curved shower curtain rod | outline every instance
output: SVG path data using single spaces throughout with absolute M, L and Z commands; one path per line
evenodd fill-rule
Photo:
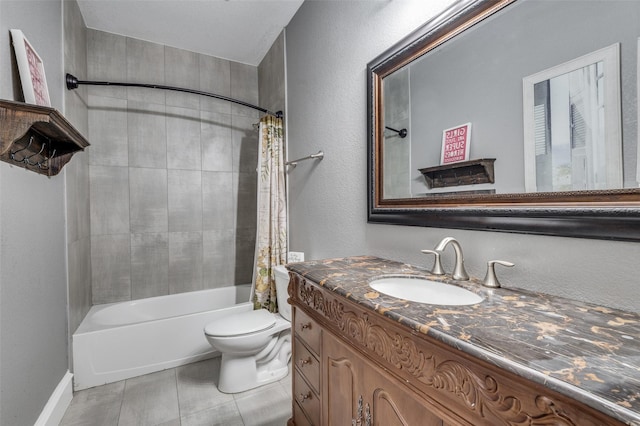
M 264 113 L 272 115 L 278 118 L 283 118 L 283 111 L 272 112 L 264 108 L 242 101 L 221 95 L 197 90 L 178 87 L 153 84 L 135 83 L 108 82 L 100 81 L 87 81 L 79 80 L 74 76 L 68 73 L 67 73 L 65 78 L 67 90 L 74 90 L 80 85 L 120 86 L 129 87 L 138 87 L 156 89 L 169 90 L 205 96 L 214 98 L 234 103 L 257 110 Z

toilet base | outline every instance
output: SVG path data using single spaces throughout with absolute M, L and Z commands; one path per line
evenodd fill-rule
M 288 364 L 291 356 L 291 352 L 290 331 L 281 335 L 277 340 L 276 347 L 267 352 L 267 356 L 242 356 L 223 353 L 221 359 L 218 389 L 224 393 L 238 393 L 274 382 L 286 377 L 289 372 L 289 368 Z

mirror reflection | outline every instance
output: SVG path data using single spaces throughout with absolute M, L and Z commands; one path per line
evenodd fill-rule
M 523 82 L 524 100 L 525 185 L 527 192 L 550 191 L 602 190 L 622 188 L 622 161 L 619 73 L 619 43 L 525 78 Z
M 381 138 L 382 199 L 396 199 L 450 195 L 498 194 L 638 188 L 637 107 L 636 87 L 637 83 L 638 39 L 640 32 L 640 1 L 545 1 L 519 0 L 468 30 L 383 77 L 381 85 L 383 134 Z M 488 180 L 483 170 L 461 166 L 440 179 L 454 182 L 435 188 L 425 171 L 442 168 L 443 131 L 466 123 L 472 123 L 468 160 L 493 159 L 494 180 Z M 403 138 L 400 129 L 407 129 Z

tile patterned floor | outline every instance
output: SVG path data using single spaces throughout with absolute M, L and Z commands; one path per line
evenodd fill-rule
M 217 426 L 284 426 L 291 415 L 291 374 L 278 382 L 241 393 L 231 395 L 218 392 L 217 385 L 220 357 L 77 392 L 59 426 Z

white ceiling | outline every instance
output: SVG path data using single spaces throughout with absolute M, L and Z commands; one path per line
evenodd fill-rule
M 304 0 L 78 0 L 79 6 L 87 27 L 94 29 L 143 40 L 257 66 L 282 30 L 288 24 Z

